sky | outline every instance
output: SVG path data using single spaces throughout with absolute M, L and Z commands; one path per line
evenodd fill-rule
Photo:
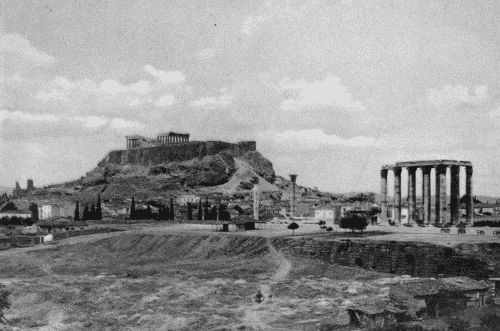
M 204 1 L 113 1 L 41 1 L 1 0 L 0 8 L 0 185 L 13 186 L 17 180 L 24 186 L 27 178 L 33 178 L 38 186 L 78 178 L 95 167 L 108 151 L 125 147 L 125 135 L 138 134 L 154 137 L 158 133 L 171 130 L 191 133 L 191 140 L 256 140 L 258 150 L 272 162 L 278 174 L 297 173 L 299 184 L 334 192 L 379 191 L 381 165 L 401 161 L 435 159 L 469 160 L 474 164 L 474 193 L 500 196 L 500 2 L 493 0 L 471 1 Z

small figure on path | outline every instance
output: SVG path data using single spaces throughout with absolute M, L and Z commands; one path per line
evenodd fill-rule
M 261 291 L 262 290 L 259 290 L 255 297 L 255 301 L 258 303 L 262 303 L 263 299 L 263 295 Z

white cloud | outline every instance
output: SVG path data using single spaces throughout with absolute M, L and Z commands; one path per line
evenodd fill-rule
M 170 106 L 174 104 L 176 100 L 176 99 L 173 95 L 167 94 L 166 94 L 162 96 L 158 98 L 158 99 L 155 103 L 155 105 L 160 107 L 165 106 Z
M 49 65 L 55 62 L 55 58 L 44 52 L 35 48 L 29 41 L 18 34 L 14 33 L 4 34 L 5 35 L 0 36 L 0 54 L 7 54 L 16 57 L 20 57 L 25 61 L 36 67 L 37 66 Z
M 185 76 L 182 72 L 178 71 L 174 71 L 168 72 L 156 69 L 154 67 L 150 65 L 146 65 L 145 67 L 144 65 L 144 70 L 152 76 L 161 82 L 165 84 L 176 84 L 181 83 L 185 81 Z
M 49 114 L 38 114 L 28 113 L 20 111 L 16 111 L 0 110 L 0 123 L 6 120 L 18 121 L 41 122 L 57 122 L 61 119 L 55 115 Z
M 214 57 L 215 56 L 215 52 L 214 49 L 208 48 L 210 49 L 204 49 L 200 51 L 199 50 L 198 56 L 202 59 L 209 59 Z
M 115 129 L 143 129 L 144 125 L 136 121 L 131 121 L 120 118 L 113 118 L 110 123 L 110 126 Z
M 293 81 L 289 79 L 284 79 L 281 84 L 281 90 L 287 92 L 292 92 L 296 96 L 283 100 L 281 106 L 283 110 L 299 110 L 314 107 L 322 107 L 333 106 L 355 110 L 365 110 L 362 102 L 353 100 L 353 97 L 346 86 L 341 83 L 341 79 L 332 75 L 328 75 L 323 81 L 306 82 L 304 79 Z
M 480 105 L 485 103 L 488 99 L 488 89 L 486 85 L 476 86 L 474 92 L 467 87 L 462 85 L 453 86 L 448 84 L 441 89 L 431 89 L 427 95 L 427 101 L 434 106 L 439 107 L 460 103 L 466 103 L 476 105 Z
M 265 135 L 271 138 L 275 143 L 299 149 L 318 149 L 322 147 L 330 146 L 366 147 L 375 146 L 377 142 L 374 137 L 356 136 L 351 138 L 345 139 L 333 134 L 329 135 L 325 133 L 321 129 L 315 128 L 316 129 L 294 130 L 289 130 L 277 133 L 269 132 Z
M 74 118 L 75 120 L 83 122 L 84 127 L 91 128 L 98 128 L 108 124 L 108 119 L 102 117 L 96 116 L 90 116 L 86 117 L 76 117 Z
M 264 24 L 268 23 L 275 24 L 279 20 L 294 20 L 300 18 L 306 7 L 310 6 L 310 4 L 302 4 L 296 7 L 292 5 L 289 1 L 283 1 L 277 2 L 267 1 L 263 7 L 260 14 L 248 17 L 242 22 L 241 33 L 250 36 L 254 34 L 260 30 Z
M 221 88 L 221 94 L 217 96 L 203 97 L 191 102 L 190 105 L 194 107 L 201 108 L 214 109 L 218 107 L 226 107 L 232 104 L 233 100 L 233 96 L 230 94 L 226 88 Z

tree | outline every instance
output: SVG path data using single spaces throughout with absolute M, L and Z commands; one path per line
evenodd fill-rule
M 79 203 L 78 201 L 77 201 L 74 213 L 74 221 L 78 222 L 79 221 L 80 221 Z
M 208 219 L 209 212 L 209 208 L 208 197 L 206 197 L 206 199 L 204 207 L 204 220 L 208 220 L 209 218 Z
M 35 203 L 31 203 L 29 207 L 29 209 L 31 212 L 31 219 L 34 221 L 38 220 L 39 216 L 38 209 L 38 205 Z
M 130 209 L 130 219 L 133 220 L 135 219 L 135 200 L 133 195 Z
M 93 220 L 96 220 L 96 208 L 94 203 L 92 203 L 89 214 L 89 218 Z
M 96 219 L 101 220 L 102 220 L 102 210 L 100 194 L 98 196 L 96 212 L 96 216 L 95 214 Z
M 82 220 L 85 221 L 89 219 L 89 208 L 87 204 L 85 204 L 85 207 L 84 207 Z
M 152 217 L 152 213 L 151 208 L 149 203 L 147 204 L 146 213 L 146 217 L 147 219 L 151 219 Z
M 175 219 L 175 215 L 174 208 L 173 198 L 171 196 L 170 202 L 170 206 L 169 210 L 170 220 L 174 220 Z
M 189 220 L 193 220 L 193 216 L 192 207 L 190 202 L 188 202 L 187 205 L 187 219 Z
M 361 230 L 361 234 L 368 224 L 368 222 L 366 218 L 360 215 L 354 213 L 350 213 L 346 216 L 341 218 L 339 224 L 340 228 L 347 229 L 351 229 L 352 233 L 356 230 Z
M 318 224 L 319 226 L 326 225 L 326 221 L 322 220 L 318 222 Z
M 201 198 L 200 199 L 198 204 L 197 215 L 197 219 L 201 221 L 203 218 L 203 212 Z
M 292 235 L 294 235 L 294 231 L 298 229 L 299 227 L 300 226 L 296 223 L 295 222 L 291 223 L 288 227 L 288 229 L 292 230 Z

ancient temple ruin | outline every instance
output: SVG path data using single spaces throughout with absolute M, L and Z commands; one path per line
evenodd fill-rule
M 134 149 L 139 148 L 154 147 L 164 145 L 187 143 L 189 142 L 189 134 L 183 133 L 178 133 L 170 131 L 170 132 L 163 133 L 159 134 L 156 138 L 149 138 L 142 136 L 138 135 L 126 136 L 126 143 L 127 149 Z
M 427 161 L 398 162 L 394 165 L 384 165 L 381 170 L 382 215 L 386 217 L 388 204 L 387 197 L 387 180 L 388 172 L 392 171 L 394 175 L 394 220 L 397 224 L 401 222 L 401 175 L 402 169 L 406 169 L 408 176 L 408 223 L 416 223 L 418 216 L 418 209 L 416 195 L 416 173 L 419 168 L 422 173 L 422 178 L 423 222 L 427 224 L 431 223 L 431 172 L 434 168 L 435 176 L 435 189 L 434 220 L 436 224 L 445 224 L 448 218 L 446 214 L 447 204 L 447 182 L 446 177 L 448 168 L 450 168 L 450 214 L 449 219 L 455 224 L 459 222 L 460 216 L 460 168 L 464 166 L 466 174 L 466 222 L 472 224 L 473 214 L 472 177 L 473 171 L 471 162 L 467 161 L 445 160 L 433 160 Z

